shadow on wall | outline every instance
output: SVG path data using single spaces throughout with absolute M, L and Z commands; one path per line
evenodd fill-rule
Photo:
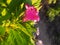
M 46 12 L 47 12 L 49 7 L 48 7 L 45 3 L 40 11 L 40 14 L 39 14 L 41 18 L 40 22 L 38 24 L 39 29 L 40 33 L 39 36 L 35 37 L 38 39 L 36 40 L 42 40 L 43 41 L 43 45 L 60 45 L 60 16 L 55 16 L 55 18 L 51 23 L 49 20 L 47 16 L 46 17 Z M 49 4 L 49 6 L 50 6 L 50 5 Z M 60 14 L 59 13 L 59 15 L 60 15 Z M 39 45 L 39 44 L 38 43 L 38 45 Z
M 41 18 L 40 22 L 37 24 L 39 28 L 39 32 L 40 34 L 36 38 L 37 40 L 42 40 L 43 43 L 43 45 L 60 45 L 60 16 L 55 16 L 55 19 L 52 22 L 49 22 L 47 19 L 44 19 L 49 17 Z M 37 45 L 40 45 L 40 44 L 37 44 Z M 43 14 L 40 14 L 43 15 Z M 43 12 L 42 12 L 43 13 Z M 42 16 L 43 17 L 43 16 Z
M 60 16 L 56 16 L 54 20 L 55 21 L 50 22 L 48 25 L 47 33 L 48 33 L 50 40 L 51 38 L 52 45 L 60 45 Z

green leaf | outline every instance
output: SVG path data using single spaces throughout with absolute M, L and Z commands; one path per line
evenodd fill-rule
M 41 5 L 41 1 L 43 0 L 32 0 L 32 4 L 36 9 L 37 7 L 38 12 L 40 10 L 42 6 L 39 5 Z
M 5 33 L 5 28 L 1 26 L 0 27 L 0 35 L 4 35 Z
M 19 29 L 17 29 L 13 30 L 15 29 L 10 29 L 9 35 L 6 42 L 5 43 L 6 45 L 10 44 L 8 45 L 31 45 L 29 44 L 33 45 L 31 41 L 29 41 L 33 38 L 31 38 L 22 31 Z
M 19 26 L 19 29 L 29 36 L 32 37 L 32 35 L 28 33 L 27 29 L 21 24 L 18 23 L 17 25 Z
M 1 11 L 2 16 L 5 16 L 7 12 L 6 9 L 3 9 L 2 13 Z
M 37 31 L 28 23 L 25 23 L 25 28 L 27 29 L 28 33 L 32 35 L 33 37 L 32 33 L 33 31 Z
M 56 9 L 52 8 L 49 8 L 48 12 L 47 13 L 49 17 L 49 20 L 52 21 L 53 21 L 56 15 L 59 15 L 60 11 L 59 9 L 55 8 Z
M 18 23 L 22 19 L 22 15 L 24 15 L 25 7 L 24 5 L 26 3 L 26 4 L 28 3 L 28 4 L 32 5 L 32 3 L 31 0 L 28 1 L 28 0 L 19 0 L 17 1 L 17 0 L 0 0 L 1 3 L 0 3 L 0 24 L 1 26 L 0 26 L 0 35 L 3 35 L 2 37 L 3 37 L 2 39 L 4 40 L 0 42 L 0 45 L 34 45 L 31 40 L 34 40 L 32 39 L 33 38 L 33 34 L 32 33 L 34 30 L 33 30 L 34 28 L 32 28 L 31 25 L 26 22 L 26 27 L 24 26 L 23 23 L 21 22 L 22 24 Z M 7 32 L 8 33 L 7 35 L 5 34 L 6 32 L 5 32 L 5 28 L 4 27 L 2 27 L 2 23 L 5 26 L 9 29 L 9 32 Z M 15 26 L 16 28 L 12 28 L 12 26 L 10 26 L 10 24 L 12 24 L 12 23 L 18 26 Z M 8 22 L 8 19 L 10 21 L 9 26 L 6 26 Z M 6 22 L 4 22 L 5 20 Z M 17 19 L 17 18 L 19 18 Z M 17 21 L 17 20 L 19 20 Z M 17 24 L 18 23 L 18 24 Z M 19 28 L 18 28 L 19 27 Z M 12 28 L 12 29 L 11 28 Z M 5 34 L 5 35 L 4 34 Z M 6 38 L 7 37 L 7 38 Z

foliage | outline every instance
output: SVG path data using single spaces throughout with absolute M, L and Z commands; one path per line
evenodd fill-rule
M 59 15 L 60 11 L 60 1 L 58 0 L 49 0 L 48 3 L 50 5 L 48 10 L 47 13 L 48 17 L 49 15 L 49 20 L 52 21 L 53 21 L 56 15 Z
M 34 42 L 33 37 L 34 39 L 33 34 L 33 32 L 37 31 L 36 30 L 34 26 L 34 22 L 31 21 L 25 22 L 22 21 L 23 16 L 25 11 L 25 6 L 23 5 L 28 4 L 32 5 L 33 2 L 31 0 L 27 1 L 29 0 L 0 0 L 0 45 L 35 45 Z M 39 4 L 37 4 L 37 7 L 39 7 Z M 37 3 L 36 1 L 35 3 Z M 39 0 L 37 0 L 37 1 L 38 1 Z M 40 3 L 40 2 L 39 1 L 39 3 Z

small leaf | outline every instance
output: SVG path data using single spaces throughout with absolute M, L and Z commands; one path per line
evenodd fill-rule
M 3 9 L 2 13 L 1 11 L 2 16 L 5 16 L 7 12 L 6 9 Z

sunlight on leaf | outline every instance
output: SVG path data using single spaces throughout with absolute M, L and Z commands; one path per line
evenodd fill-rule
M 38 12 L 42 7 L 42 6 L 38 7 L 37 8 Z
M 32 4 L 36 3 L 38 1 L 36 0 L 32 0 Z
M 49 4 L 54 3 L 55 4 L 57 0 L 48 0 L 48 2 Z
M 54 0 L 53 3 L 55 4 L 57 0 Z
M 21 10 L 23 8 L 24 4 L 23 2 L 21 5 Z
M 9 3 L 13 0 L 7 0 L 7 4 L 11 4 Z
M 41 0 L 32 0 L 32 3 L 33 5 L 39 3 L 40 5 Z
M 24 12 L 22 12 L 19 16 L 19 17 L 23 16 Z
M 49 2 L 47 3 L 51 4 L 53 0 L 49 0 Z
M 3 23 L 2 26 L 3 28 L 5 25 L 6 20 L 5 22 L 5 20 L 1 22 Z
M 35 8 L 37 8 L 38 12 L 40 10 L 42 6 L 40 6 L 41 4 L 41 0 L 32 0 L 32 6 L 33 4 Z
M 54 18 L 57 14 L 56 15 L 56 10 L 51 8 L 50 8 L 48 12 L 49 20 L 52 21 L 54 20 Z
M 4 8 L 2 12 L 1 11 L 2 16 L 5 16 L 7 12 L 6 8 L 5 10 Z
M 10 27 L 14 29 L 19 28 L 16 24 L 10 24 Z
M 32 0 L 32 4 L 35 5 L 40 5 L 41 1 L 42 0 Z
M 8 27 L 10 25 L 10 21 L 6 23 L 5 26 Z
M 11 15 L 14 16 L 14 13 L 12 11 Z
M 9 33 L 9 29 L 10 28 L 6 27 L 6 32 Z
M 35 44 L 34 40 L 31 39 L 32 44 L 35 45 Z
M 7 7 L 5 3 L 0 4 L 5 7 Z

